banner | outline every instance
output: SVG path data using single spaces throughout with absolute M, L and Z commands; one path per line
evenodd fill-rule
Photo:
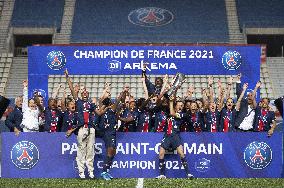
M 184 152 L 188 161 L 190 171 L 195 177 L 202 178 L 277 178 L 281 177 L 282 167 L 282 144 L 282 133 L 274 133 L 272 137 L 268 138 L 266 133 L 182 133 L 181 137 L 184 143 Z M 2 133 L 2 162 L 2 178 L 74 178 L 78 177 L 77 167 L 75 159 L 77 150 L 77 143 L 74 135 L 67 139 L 64 133 L 21 133 L 18 137 L 11 133 Z M 114 159 L 110 173 L 116 178 L 153 178 L 159 175 L 158 162 L 158 158 L 159 146 L 163 136 L 163 133 L 117 133 L 117 154 Z M 165 156 L 166 166 L 166 176 L 172 178 L 185 178 L 186 176 L 180 162 L 179 155 L 170 152 Z M 101 139 L 96 139 L 95 150 L 95 160 L 94 165 L 96 178 L 102 171 L 102 167 L 105 156 L 105 149 L 104 144 Z
M 115 46 L 36 46 L 28 47 L 28 59 L 29 91 L 40 90 L 40 89 L 48 95 L 48 75 L 63 75 L 66 68 L 68 69 L 70 75 L 126 75 L 141 74 L 141 69 L 143 62 L 148 62 L 147 69 L 148 74 L 168 74 L 173 75 L 180 72 L 186 75 L 236 75 L 242 72 L 242 80 L 249 83 L 249 89 L 253 89 L 257 81 L 260 80 L 260 67 L 261 45 L 251 46 L 244 46 L 229 45 L 225 46 L 213 45 L 171 45 L 167 46 L 159 45 L 144 46 L 124 44 Z

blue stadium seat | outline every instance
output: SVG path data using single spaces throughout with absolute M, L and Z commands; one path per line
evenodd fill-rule
M 208 0 L 200 0 L 188 1 L 178 0 L 174 1 L 170 0 L 158 1 L 148 1 L 138 0 L 134 1 L 122 0 L 92 1 L 86 0 L 76 1 L 72 30 L 71 42 L 102 42 L 106 43 L 117 42 L 141 43 L 146 42 L 155 42 L 159 43 L 163 42 L 186 43 L 201 43 L 228 42 L 228 28 L 226 14 L 225 4 L 223 0 L 212 1 Z M 173 18 L 172 22 L 166 25 L 155 27 L 144 27 L 133 24 L 128 20 L 128 16 L 131 11 L 145 7 L 156 7 L 168 10 L 173 13 Z
M 64 5 L 65 1 L 63 0 L 15 0 L 14 10 L 13 13 L 12 17 L 11 24 L 13 27 L 53 27 L 60 28 L 63 14 L 64 10 Z
M 282 0 L 247 0 L 249 1 L 243 0 L 238 0 L 236 1 L 238 14 L 239 22 L 240 26 L 249 28 L 254 27 L 259 27 L 263 28 L 268 27 L 284 27 L 284 1 Z

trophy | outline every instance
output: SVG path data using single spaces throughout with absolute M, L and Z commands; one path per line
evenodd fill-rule
M 184 82 L 185 80 L 185 75 L 181 73 L 177 73 L 174 78 L 172 82 L 171 88 L 163 95 L 167 98 L 168 98 L 172 95 L 178 90 L 176 89 L 179 89 Z

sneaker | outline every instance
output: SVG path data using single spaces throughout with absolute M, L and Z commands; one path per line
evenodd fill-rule
M 111 179 L 112 179 L 114 178 L 110 175 L 111 174 L 107 172 L 107 176 Z
M 191 174 L 187 174 L 187 178 L 192 179 L 194 179 L 194 176 Z
M 110 177 L 109 177 L 107 172 L 103 172 L 102 171 L 101 176 L 103 179 L 109 181 L 107 180 L 111 180 Z
M 89 178 L 93 179 L 94 178 L 96 177 L 94 175 L 93 172 L 89 172 Z
M 157 179 L 166 179 L 166 176 L 164 175 L 160 175 L 155 178 Z
M 81 179 L 85 179 L 85 174 L 83 173 L 79 173 L 80 180 Z

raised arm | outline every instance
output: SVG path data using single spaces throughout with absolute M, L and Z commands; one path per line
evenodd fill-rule
M 231 76 L 227 79 L 228 85 L 227 83 L 226 97 L 227 99 L 230 98 L 231 88 L 233 80 L 233 77 Z
M 149 98 L 148 91 L 146 84 L 145 77 L 142 77 L 141 79 L 143 87 L 145 99 L 147 100 Z
M 63 86 L 62 84 L 59 84 L 56 89 L 54 93 L 52 94 L 52 98 L 55 99 L 57 98 L 60 88 L 64 87 Z
M 210 77 L 208 77 L 208 81 L 209 93 L 209 98 L 210 102 L 214 102 L 214 98 L 213 83 L 213 79 L 210 75 Z
M 66 110 L 66 88 L 64 88 L 64 91 L 63 96 L 61 100 L 62 104 L 61 106 L 62 112 L 65 112 Z
M 240 109 L 242 98 L 244 97 L 245 91 L 246 91 L 248 87 L 248 83 L 246 83 L 243 85 L 243 89 L 240 95 L 240 96 L 237 101 L 236 106 L 236 110 L 239 111 Z
M 236 90 L 237 100 L 240 96 L 242 91 L 241 84 L 241 75 L 242 77 L 241 73 L 237 75 L 236 80 Z
M 204 113 L 209 107 L 209 103 L 206 88 L 202 88 L 202 95 L 203 109 L 201 109 Z
M 218 102 L 217 107 L 219 111 L 221 111 L 223 107 L 224 101 L 224 94 L 225 96 L 224 91 L 222 87 L 222 84 L 220 80 L 218 80 Z
M 174 108 L 174 102 L 175 96 L 173 95 L 171 96 L 170 96 L 169 100 L 170 114 L 172 117 L 176 117 L 176 114 Z
M 28 106 L 28 82 L 29 81 L 25 80 L 23 82 L 23 97 L 22 110 L 23 112 L 27 110 Z
M 69 79 L 69 74 L 67 69 L 64 71 L 66 79 L 72 95 L 74 100 L 77 100 L 78 99 L 79 87 L 80 86 L 76 86 L 76 88 L 73 87 L 73 84 L 70 78 Z
M 186 95 L 184 95 L 184 100 L 193 100 L 193 96 L 195 89 L 194 90 L 194 85 L 192 84 L 191 83 L 187 91 Z
M 256 94 L 257 90 L 261 87 L 261 81 L 258 81 L 256 84 L 256 85 L 253 91 L 253 97 L 252 95 L 253 99 L 253 107 L 256 108 L 257 107 L 256 98 Z
M 163 79 L 163 85 L 161 89 L 161 93 L 163 96 L 164 92 L 166 92 L 168 85 L 168 75 L 166 74 Z

